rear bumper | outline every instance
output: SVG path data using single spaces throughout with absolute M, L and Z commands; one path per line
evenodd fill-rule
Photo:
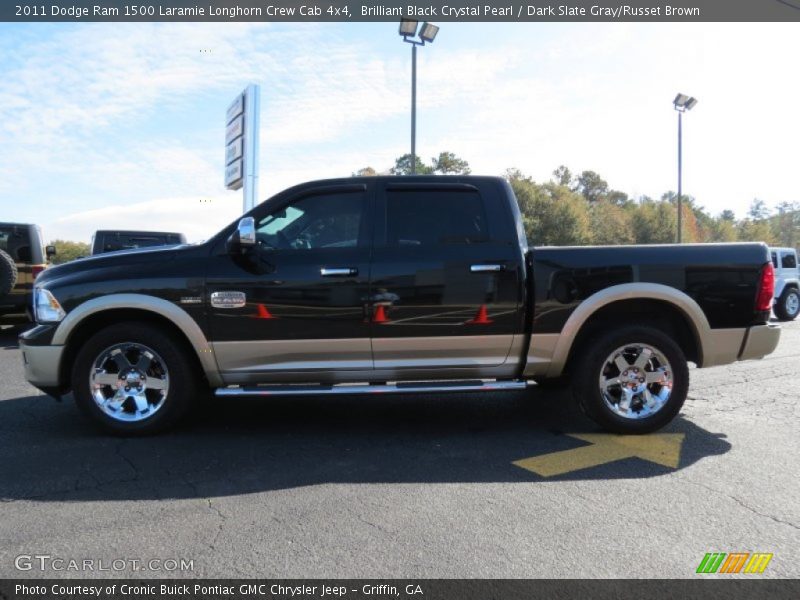
M 770 324 L 753 326 L 748 328 L 720 329 L 711 330 L 703 340 L 703 355 L 702 368 L 728 364 L 740 360 L 745 360 L 761 358 L 774 351 L 780 339 L 780 326 Z
M 773 325 L 769 324 L 750 327 L 747 331 L 737 360 L 745 360 L 761 358 L 773 352 L 776 348 L 779 342 L 781 329 L 778 325 Z

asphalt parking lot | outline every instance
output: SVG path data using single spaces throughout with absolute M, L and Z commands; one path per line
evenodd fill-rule
M 119 439 L 101 436 L 81 417 L 70 399 L 59 404 L 25 383 L 15 331 L 3 329 L 0 342 L 0 577 L 81 576 L 81 571 L 17 570 L 18 556 L 43 555 L 71 560 L 127 560 L 124 570 L 86 573 L 93 576 L 506 578 L 529 577 L 693 577 L 706 552 L 773 553 L 762 575 L 716 575 L 712 577 L 800 577 L 800 466 L 800 321 L 786 325 L 777 352 L 763 360 L 692 372 L 690 396 L 681 415 L 668 428 L 645 442 L 590 436 L 598 431 L 556 392 L 472 394 L 438 396 L 299 398 L 280 400 L 219 400 L 201 409 L 179 431 L 148 439 Z M 191 572 L 135 571 L 130 561 L 193 560 Z

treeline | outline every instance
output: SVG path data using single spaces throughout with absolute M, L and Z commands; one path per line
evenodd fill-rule
M 575 174 L 565 166 L 559 166 L 548 181 L 538 183 L 518 169 L 509 169 L 503 174 L 510 183 L 518 198 L 529 240 L 534 245 L 645 244 L 673 243 L 676 239 L 677 225 L 677 194 L 669 190 L 656 199 L 645 196 L 633 198 L 618 190 L 611 189 L 606 181 L 595 171 L 585 171 Z M 714 242 L 763 241 L 770 245 L 800 247 L 800 202 L 784 202 L 770 209 L 763 200 L 754 199 L 746 216 L 738 220 L 732 210 L 725 210 L 717 215 L 711 215 L 692 196 L 682 195 L 682 237 L 684 242 Z M 418 156 L 415 161 L 417 174 L 470 174 L 469 163 L 450 152 L 443 152 L 424 164 Z M 403 175 L 411 173 L 411 156 L 407 154 L 398 158 L 388 173 Z M 375 169 L 367 166 L 352 175 L 377 175 Z

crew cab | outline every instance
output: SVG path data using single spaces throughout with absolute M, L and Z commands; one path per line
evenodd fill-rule
M 39 325 L 19 337 L 28 381 L 56 397 L 71 390 L 80 409 L 107 431 L 124 434 L 152 433 L 175 423 L 200 396 L 211 389 L 221 403 L 228 397 L 358 393 L 433 393 L 523 389 L 537 381 L 566 378 L 578 403 L 604 430 L 642 434 L 662 427 L 678 414 L 689 389 L 689 361 L 702 368 L 762 357 L 776 349 L 781 329 L 769 323 L 775 273 L 767 247 L 762 243 L 646 246 L 529 248 L 513 188 L 502 178 L 469 176 L 352 177 L 300 184 L 267 200 L 202 244 L 130 251 L 92 257 L 47 270 L 36 283 L 34 307 Z

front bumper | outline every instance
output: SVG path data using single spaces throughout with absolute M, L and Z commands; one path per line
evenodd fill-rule
M 768 324 L 764 325 L 753 326 L 748 329 L 744 339 L 738 359 L 739 360 L 759 359 L 773 352 L 776 348 L 779 342 L 781 330 L 780 326 Z
M 25 376 L 28 382 L 41 389 L 46 388 L 50 389 L 60 387 L 62 383 L 60 379 L 61 364 L 64 346 L 42 345 L 31 345 L 26 342 L 25 338 L 21 337 L 19 342 L 24 364 Z

